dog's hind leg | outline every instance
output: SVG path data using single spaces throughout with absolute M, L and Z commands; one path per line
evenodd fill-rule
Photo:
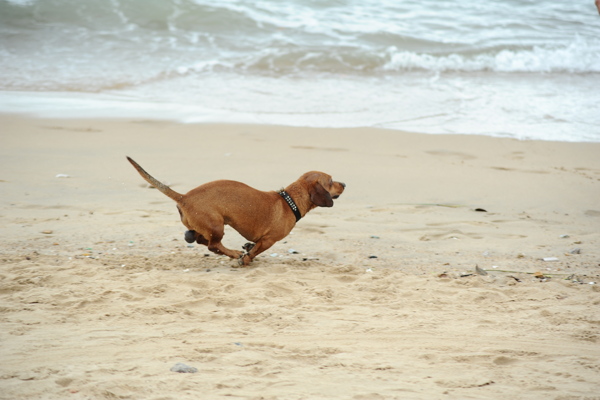
M 208 245 L 208 249 L 216 254 L 223 255 L 225 255 L 233 259 L 239 259 L 244 254 L 243 252 L 229 249 L 223 245 L 220 241 L 218 242 L 211 241 Z
M 206 243 L 209 250 L 216 254 L 225 255 L 233 259 L 238 259 L 244 254 L 243 252 L 229 249 L 223 245 L 221 241 L 224 235 L 224 231 L 223 228 L 218 229 L 212 229 L 210 235 L 208 235 L 208 239 L 206 239 L 206 235 L 201 235 Z

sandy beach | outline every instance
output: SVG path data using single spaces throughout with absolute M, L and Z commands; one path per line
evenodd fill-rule
M 0 115 L 0 235 L 0 399 L 9 399 L 443 399 L 600 399 L 600 144 L 526 141 L 478 136 L 434 135 L 362 128 L 326 129 L 251 125 L 189 124 L 150 120 L 50 119 Z M 262 190 L 279 190 L 308 170 L 323 170 L 348 186 L 333 208 L 313 210 L 283 239 L 246 268 L 234 268 L 235 262 L 183 241 L 184 230 L 173 201 L 148 186 L 125 159 L 130 155 L 154 176 L 182 193 L 213 179 L 235 179 Z M 223 243 L 237 249 L 246 241 L 230 229 Z M 178 362 L 198 369 L 196 373 L 179 373 L 169 370 Z

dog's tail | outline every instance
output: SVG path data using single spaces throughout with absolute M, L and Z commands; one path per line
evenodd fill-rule
M 150 184 L 161 192 L 175 201 L 180 202 L 183 196 L 182 194 L 176 192 L 166 185 L 157 180 L 148 173 L 136 162 L 131 158 L 127 156 L 128 160 L 145 180 Z

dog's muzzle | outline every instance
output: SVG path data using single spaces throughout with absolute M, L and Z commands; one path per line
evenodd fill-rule
M 346 184 L 342 182 L 338 182 L 344 189 L 346 188 Z M 339 193 L 338 195 L 336 195 L 332 196 L 332 199 L 338 199 L 340 195 Z

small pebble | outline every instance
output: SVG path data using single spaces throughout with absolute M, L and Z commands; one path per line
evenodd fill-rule
M 66 174 L 58 174 L 57 173 L 56 178 L 69 178 L 70 176 Z
M 542 261 L 550 262 L 559 261 L 559 259 L 555 257 L 546 257 L 542 259 L 544 260 Z
M 183 363 L 177 363 L 172 367 L 171 367 L 170 371 L 174 372 L 183 373 L 196 373 L 198 372 L 197 368 L 189 366 Z
M 40 233 L 47 234 L 51 234 L 54 232 L 51 230 L 45 230 Z
M 570 254 L 581 254 L 581 249 L 579 248 L 574 248 L 576 249 L 572 249 L 570 252 Z

